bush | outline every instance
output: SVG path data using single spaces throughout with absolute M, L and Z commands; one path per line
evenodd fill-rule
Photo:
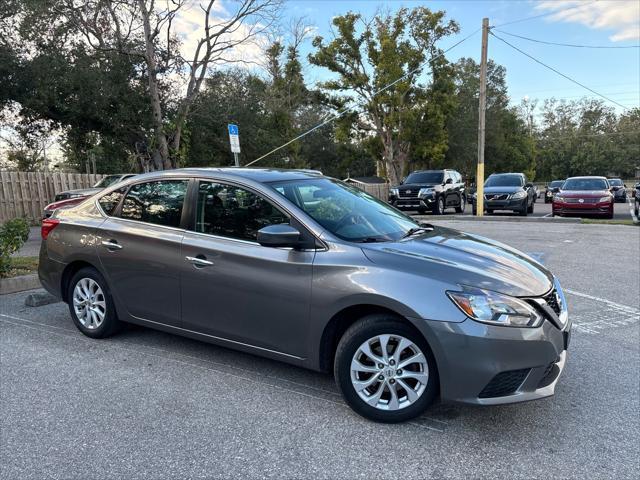
M 9 271 L 11 263 L 10 255 L 20 249 L 27 239 L 29 234 L 29 223 L 24 218 L 17 218 L 8 221 L 0 227 L 0 276 L 4 276 Z

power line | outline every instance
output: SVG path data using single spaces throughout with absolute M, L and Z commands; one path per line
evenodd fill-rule
M 526 21 L 544 17 L 584 7 L 595 3 L 599 0 L 592 0 L 594 1 L 584 4 L 579 4 L 565 9 L 548 12 L 511 21 L 497 25 L 491 27 L 493 28 L 500 27 L 507 25 L 510 25 Z
M 600 97 L 623 108 L 625 111 L 629 108 L 620 103 L 592 89 L 552 67 L 548 65 L 529 54 L 505 40 L 490 31 L 490 34 L 507 45 L 516 50 L 522 54 L 528 57 L 537 63 L 552 71 L 570 81 L 582 87 Z
M 342 109 L 332 116 L 312 128 L 270 151 L 245 165 L 245 167 L 251 166 L 264 158 L 289 145 L 303 138 L 314 131 L 330 123 L 344 115 L 346 113 L 367 102 L 358 102 L 353 105 Z M 443 56 L 450 51 L 479 32 L 481 28 L 479 28 L 450 47 L 442 52 L 442 53 L 423 62 L 414 69 L 403 75 L 394 81 L 374 92 L 372 97 L 375 97 L 398 83 L 410 75 L 418 71 L 428 63 Z
M 496 30 L 502 33 L 514 37 L 537 43 L 549 45 L 569 47 L 580 48 L 603 49 L 619 49 L 640 48 L 640 45 L 609 46 L 584 45 L 578 44 L 559 43 L 546 41 L 523 36 L 501 30 Z

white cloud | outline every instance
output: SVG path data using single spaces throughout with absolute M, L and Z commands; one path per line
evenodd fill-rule
M 594 2 L 586 2 L 582 0 L 543 0 L 536 5 L 536 9 L 544 11 L 557 12 L 547 18 L 556 21 L 579 23 L 595 29 L 609 30 L 614 32 L 609 38 L 612 42 L 625 41 L 640 41 L 640 0 L 602 0 Z

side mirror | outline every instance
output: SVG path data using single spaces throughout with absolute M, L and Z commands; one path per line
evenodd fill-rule
M 445 184 L 452 184 L 453 182 L 452 178 L 447 178 L 447 181 L 446 179 Z
M 527 188 L 534 188 L 534 187 L 533 183 L 526 183 L 525 186 Z
M 560 190 L 560 188 L 558 187 L 554 187 L 550 190 L 554 193 L 558 193 Z
M 261 245 L 266 247 L 283 248 L 283 247 L 294 248 L 298 246 L 300 242 L 300 231 L 288 224 L 277 224 L 264 227 L 257 232 L 257 242 Z

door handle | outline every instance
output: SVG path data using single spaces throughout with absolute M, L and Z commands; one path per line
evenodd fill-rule
M 211 261 L 207 261 L 204 257 L 197 256 L 195 257 L 191 256 L 187 256 L 186 255 L 185 260 L 191 263 L 195 266 L 198 267 L 203 267 L 212 266 L 215 264 Z
M 123 248 L 124 247 L 116 242 L 118 241 L 113 240 L 109 240 L 107 241 L 103 241 L 101 242 L 102 246 L 110 250 L 119 250 Z

